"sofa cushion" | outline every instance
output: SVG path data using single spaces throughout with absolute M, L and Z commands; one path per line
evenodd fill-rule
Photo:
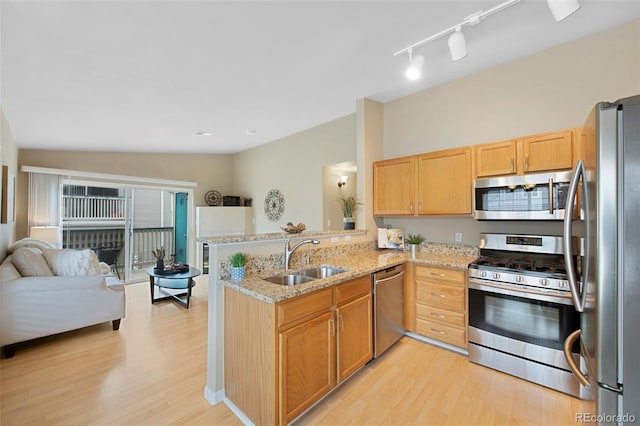
M 22 247 L 15 250 L 12 256 L 12 262 L 23 277 L 40 276 L 52 276 L 54 275 L 43 255 L 39 249 L 33 248 Z
M 9 256 L 0 266 L 0 282 L 7 282 L 15 279 L 22 278 L 19 272 L 10 260 L 12 256 Z
M 48 248 L 55 248 L 56 246 L 49 242 L 37 239 L 31 238 L 24 238 L 11 244 L 7 249 L 7 253 L 14 253 L 17 249 L 25 247 L 30 248 L 35 248 L 41 250 Z
M 84 249 L 80 250 L 74 249 L 44 249 L 43 254 L 48 264 L 55 274 L 59 276 L 97 275 L 102 273 L 98 258 L 95 252 L 89 249 Z

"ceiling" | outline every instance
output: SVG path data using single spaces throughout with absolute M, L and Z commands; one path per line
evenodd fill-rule
M 556 23 L 543 0 L 526 0 L 483 20 L 479 25 L 465 28 L 469 55 L 456 63 L 449 60 L 446 36 L 415 50 L 427 59 L 422 80 L 410 83 L 404 75 L 408 56 L 394 57 L 393 53 L 459 22 L 476 11 L 490 9 L 503 1 L 292 1 L 286 2 L 264 1 L 1 1 L 1 39 L 0 100 L 18 148 L 134 152 L 236 153 L 355 112 L 356 100 L 366 98 L 384 102 L 640 18 L 640 1 L 582 0 L 578 11 L 560 23 Z M 195 136 L 196 132 L 207 132 L 211 136 Z

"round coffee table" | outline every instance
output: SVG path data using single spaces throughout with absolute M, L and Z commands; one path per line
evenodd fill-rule
M 188 271 L 170 274 L 164 273 L 157 273 L 154 267 L 144 269 L 150 278 L 150 283 L 151 303 L 154 304 L 160 301 L 172 299 L 184 307 L 188 310 L 192 287 L 196 285 L 193 278 L 200 275 L 201 271 L 194 267 L 189 267 Z M 158 287 L 158 292 L 164 297 L 155 297 L 155 287 Z M 178 290 L 187 290 L 181 292 Z

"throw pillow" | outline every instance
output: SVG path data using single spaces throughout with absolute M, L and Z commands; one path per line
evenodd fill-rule
M 52 276 L 53 274 L 49 266 L 42 253 L 39 249 L 33 248 L 22 247 L 15 250 L 12 256 L 12 262 L 23 277 L 40 276 Z
M 101 270 L 98 258 L 95 252 L 89 249 L 44 249 L 43 254 L 52 271 L 59 276 L 97 275 L 101 275 Z
M 0 282 L 7 282 L 15 279 L 22 278 L 19 272 L 10 260 L 5 259 L 5 260 L 0 266 Z

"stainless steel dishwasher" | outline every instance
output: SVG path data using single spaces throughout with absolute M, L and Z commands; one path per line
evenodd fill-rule
M 403 293 L 404 270 L 403 265 L 399 265 L 376 272 L 372 276 L 373 295 L 374 307 L 374 359 L 379 356 L 404 335 L 404 320 Z

